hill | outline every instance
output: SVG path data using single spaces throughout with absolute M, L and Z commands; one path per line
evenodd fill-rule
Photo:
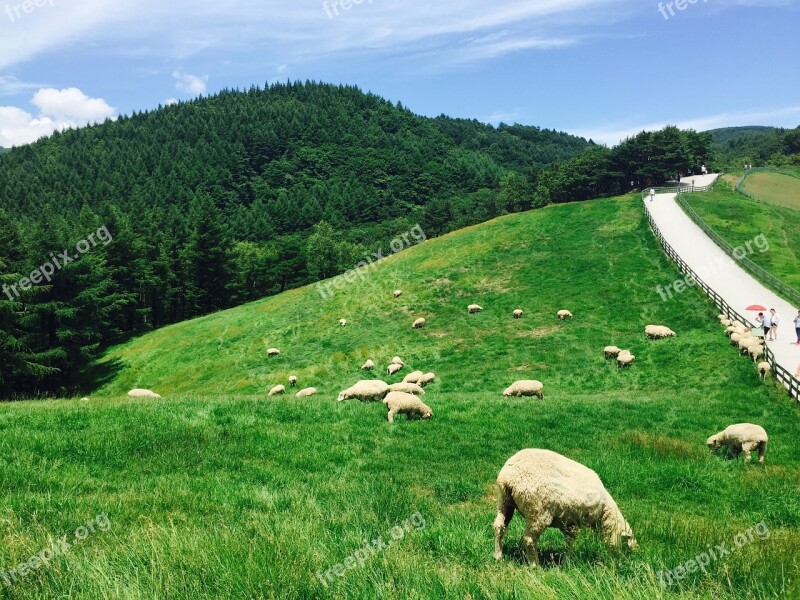
M 382 598 L 519 597 L 523 598 L 792 597 L 797 595 L 800 512 L 794 492 L 800 483 L 797 449 L 800 415 L 781 389 L 758 381 L 752 363 L 732 351 L 717 324 L 713 306 L 693 289 L 662 303 L 655 288 L 679 276 L 649 231 L 637 197 L 556 206 L 501 218 L 425 242 L 395 255 L 341 287 L 311 286 L 157 331 L 111 349 L 96 367 L 104 382 L 89 398 L 0 405 L 4 500 L 15 509 L 5 522 L 1 562 L 13 565 L 103 510 L 113 525 L 15 588 L 15 596 L 129 597 Z M 558 532 L 548 530 L 541 542 L 544 569 L 535 571 L 520 562 L 521 520 L 515 516 L 506 539 L 507 559 L 493 561 L 494 480 L 505 459 L 523 447 L 551 448 L 596 469 L 635 530 L 641 549 L 630 556 L 607 552 L 594 534 L 583 532 L 570 553 Z M 424 398 L 435 411 L 432 420 L 387 424 L 383 405 L 335 401 L 337 391 L 363 376 L 359 365 L 370 356 L 381 370 L 395 354 L 408 365 L 393 381 L 417 367 L 437 374 Z M 703 445 L 709 435 L 734 422 L 759 422 L 771 435 L 766 470 L 712 456 Z M 685 564 L 713 544 L 733 549 L 736 536 L 757 526 L 769 539 L 758 537 L 663 589 L 656 573 Z M 403 521 L 415 523 L 404 536 L 358 565 L 347 558 Z M 291 372 L 320 391 L 315 398 L 265 397 L 269 386 L 285 382 Z M 500 394 L 511 381 L 533 377 L 545 382 L 545 400 L 507 399 Z M 603 358 L 602 347 L 613 342 L 638 356 L 632 368 L 622 370 Z M 652 322 L 667 324 L 679 333 L 674 340 L 647 342 L 642 329 Z M 122 394 L 133 386 L 151 387 L 165 396 L 161 401 L 129 400 Z M 358 566 L 327 582 L 323 573 L 346 561 Z M 569 307 L 576 318 L 558 323 L 555 312 Z M 418 315 L 429 320 L 424 330 L 410 329 Z M 466 306 L 476 301 L 484 310 L 467 316 Z M 283 352 L 270 360 L 264 351 L 272 345 Z M 523 320 L 510 318 L 517 307 L 526 310 Z
M 753 126 L 711 129 L 712 145 L 719 167 L 729 171 L 740 172 L 744 164 L 750 164 L 754 166 L 783 166 L 800 164 L 800 127 L 793 129 Z
M 759 172 L 750 174 L 745 181 L 742 189 L 747 194 L 756 199 L 772 204 L 800 210 L 800 168 L 792 170 L 786 169 L 781 172 Z

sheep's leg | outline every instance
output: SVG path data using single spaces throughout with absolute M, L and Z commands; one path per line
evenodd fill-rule
M 394 409 L 390 409 L 388 412 L 388 422 L 393 423 L 394 421 L 394 417 L 397 413 L 398 412 Z
M 756 444 L 752 442 L 744 442 L 742 445 L 742 449 L 745 454 L 745 462 L 748 463 L 751 461 L 751 451 L 755 448 Z
M 763 441 L 758 444 L 758 462 L 763 465 L 766 450 L 767 442 Z
M 495 547 L 494 558 L 498 561 L 502 559 L 502 542 L 506 532 L 508 524 L 513 516 L 515 508 L 515 504 L 509 491 L 508 491 L 501 486 L 498 492 L 498 510 L 496 518 L 494 522 L 495 540 Z
M 526 522 L 526 528 L 522 537 L 524 552 L 528 563 L 535 566 L 539 566 L 537 542 L 542 533 L 549 527 L 552 522 L 552 516 L 548 514 L 537 515 L 537 516 Z

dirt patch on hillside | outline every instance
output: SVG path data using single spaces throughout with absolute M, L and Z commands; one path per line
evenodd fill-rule
M 526 331 L 518 332 L 517 337 L 535 338 L 539 338 L 544 337 L 553 333 L 559 329 L 558 325 L 552 325 L 543 327 L 530 331 Z

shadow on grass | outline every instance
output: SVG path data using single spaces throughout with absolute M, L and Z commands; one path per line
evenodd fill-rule
M 94 363 L 88 367 L 82 372 L 78 386 L 79 394 L 89 394 L 109 383 L 114 380 L 119 373 L 127 367 L 125 363 L 117 358 L 99 363 Z

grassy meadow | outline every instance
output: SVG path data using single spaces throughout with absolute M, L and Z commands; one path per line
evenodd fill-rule
M 794 170 L 784 173 L 754 173 L 745 180 L 744 190 L 759 200 L 777 206 L 800 210 L 800 174 Z
M 389 258 L 326 300 L 314 286 L 157 331 L 111 349 L 91 374 L 98 382 L 85 401 L 75 398 L 0 405 L 2 497 L 0 568 L 13 567 L 102 512 L 112 524 L 10 586 L 0 584 L 0 594 L 10 598 L 457 598 L 528 599 L 776 598 L 800 596 L 800 410 L 774 382 L 760 383 L 752 363 L 730 348 L 711 304 L 694 289 L 663 303 L 655 290 L 680 276 L 649 232 L 638 198 L 627 197 L 551 207 L 506 217 L 432 240 Z M 525 447 L 549 448 L 595 469 L 634 529 L 640 548 L 632 554 L 608 550 L 593 532 L 583 531 L 569 552 L 559 531 L 547 530 L 540 543 L 543 568 L 534 570 L 521 561 L 522 518 L 516 514 L 506 537 L 504 561 L 493 561 L 494 481 L 506 458 Z M 416 369 L 437 373 L 424 398 L 434 411 L 432 420 L 387 422 L 383 404 L 335 401 L 338 391 L 363 377 L 359 367 L 369 357 L 383 370 L 395 354 L 408 364 L 391 382 Z M 759 422 L 771 436 L 764 468 L 709 454 L 705 438 L 736 422 Z M 657 576 L 722 543 L 734 551 L 664 588 Z M 320 391 L 315 398 L 267 397 L 266 391 L 292 374 Z M 544 381 L 544 400 L 503 398 L 502 390 L 517 379 Z M 387 548 L 327 581 L 324 572 L 352 562 L 367 539 L 391 541 Z M 602 357 L 608 343 L 631 349 L 638 360 L 624 371 Z M 668 325 L 679 334 L 675 339 L 648 342 L 642 331 L 649 322 Z M 763 522 L 770 534 L 735 548 L 736 536 Z M 129 388 L 146 387 L 163 394 L 162 400 L 126 398 Z M 392 542 L 392 528 L 414 517 L 416 525 Z M 558 323 L 555 313 L 569 308 L 576 317 Z M 467 304 L 480 303 L 485 312 L 468 316 Z M 428 319 L 424 330 L 410 328 L 416 317 Z M 282 354 L 268 360 L 265 350 L 274 345 Z M 510 317 L 516 307 L 526 311 L 521 321 Z

